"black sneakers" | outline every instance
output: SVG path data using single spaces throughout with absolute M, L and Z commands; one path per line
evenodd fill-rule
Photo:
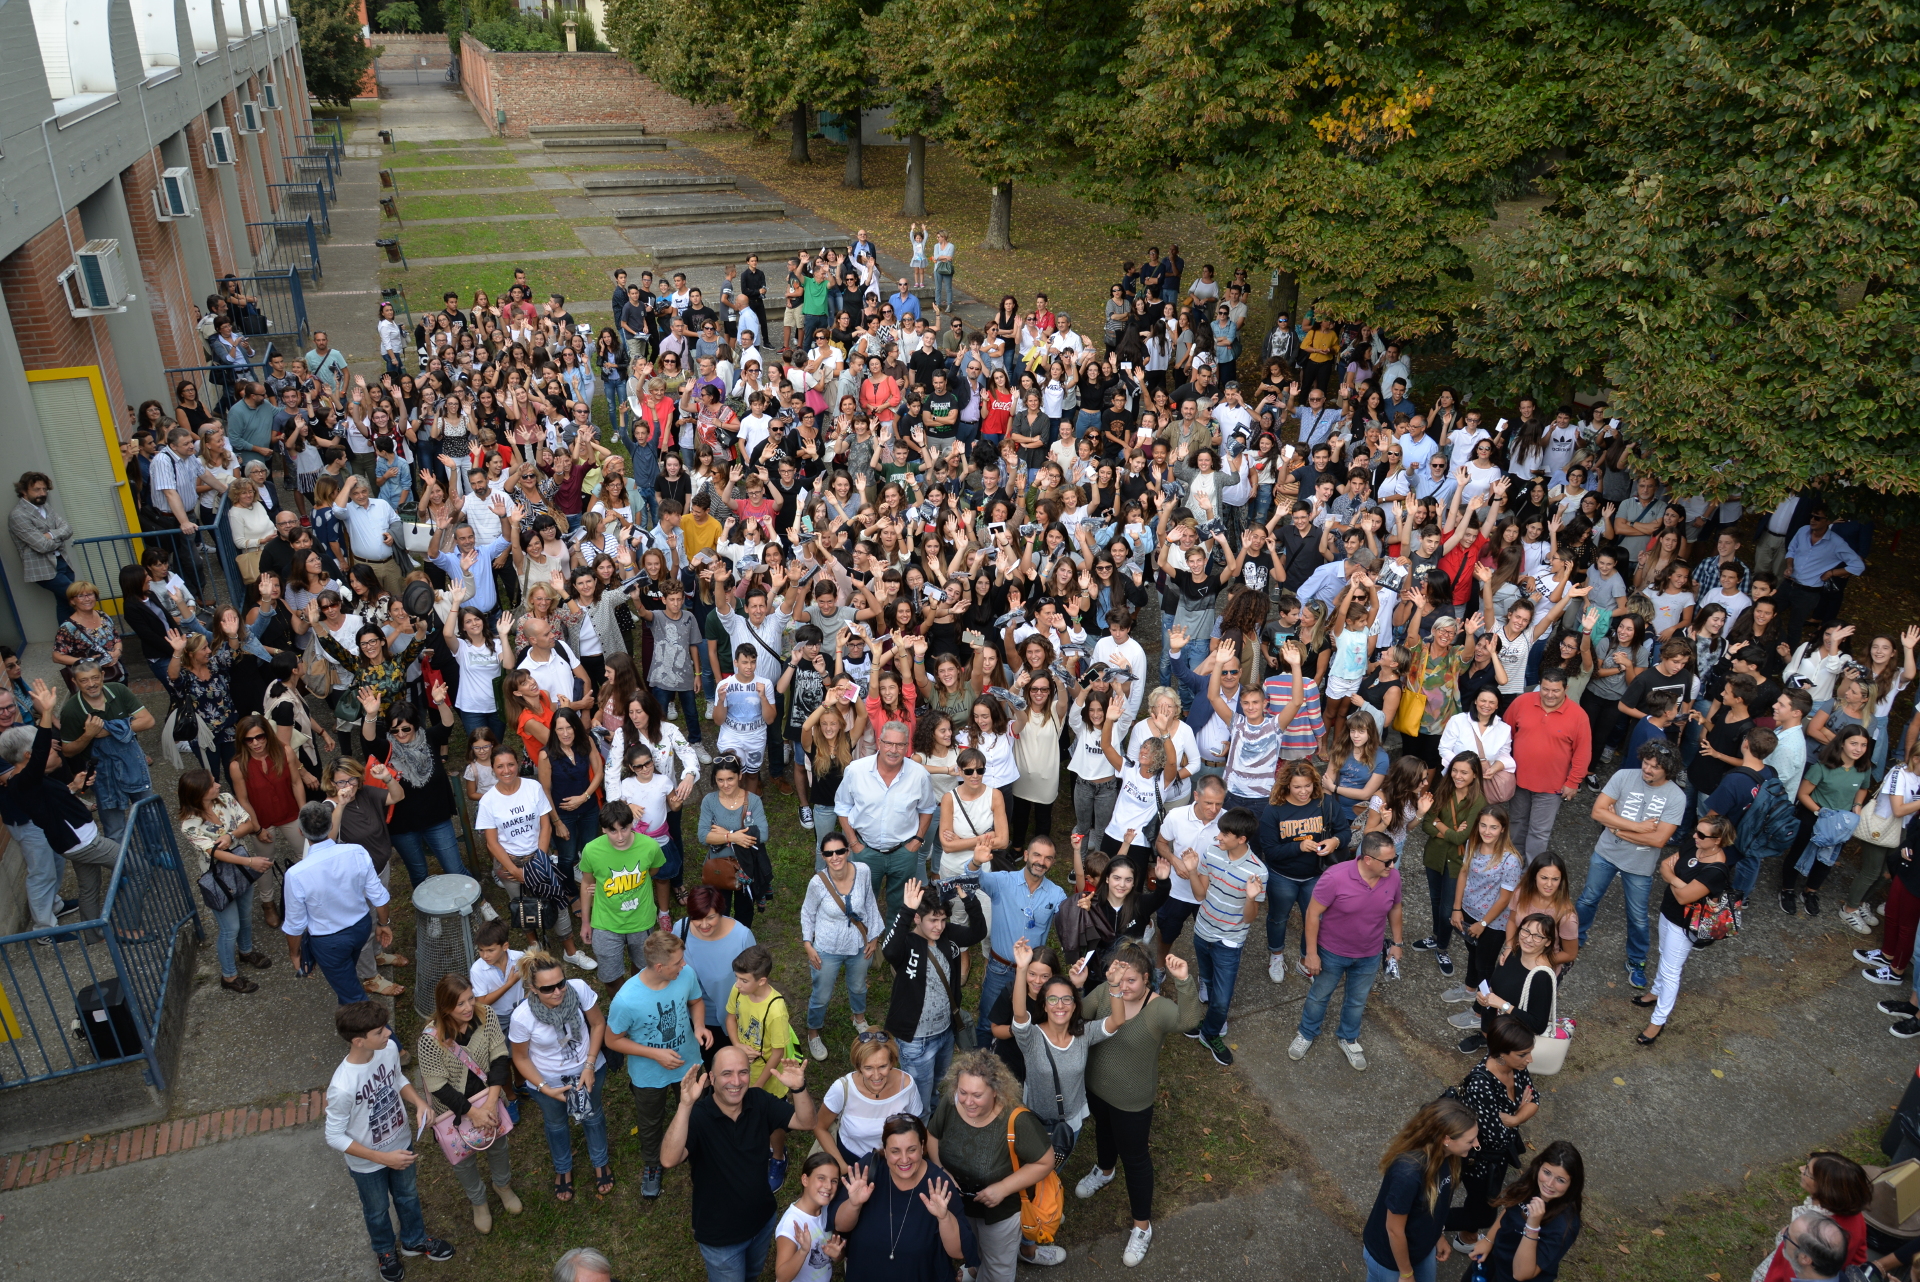
M 1430 935 L 1422 939 L 1414 942 L 1410 946 L 1414 951 L 1433 951 L 1439 948 L 1437 937 Z
M 397 1252 L 390 1251 L 377 1254 L 378 1271 L 384 1282 L 402 1282 L 406 1273 Z
M 1889 1028 L 1890 1034 L 1897 1038 L 1908 1039 L 1920 1036 L 1920 1018 L 1909 1017 L 1900 1021 Z
M 456 1250 L 445 1240 L 429 1237 L 419 1244 L 411 1246 L 403 1244 L 399 1247 L 399 1253 L 404 1256 L 412 1257 L 424 1255 L 431 1262 L 444 1262 L 453 1258 Z
M 1794 891 L 1790 889 L 1782 889 L 1779 894 L 1779 902 L 1781 911 L 1787 915 L 1792 916 L 1796 914 L 1798 905 Z
M 1805 910 L 1809 918 L 1820 914 L 1820 907 L 1818 895 L 1815 891 L 1808 889 L 1802 892 L 1802 899 Z
M 1877 1009 L 1882 1013 L 1889 1015 L 1910 1018 L 1920 1015 L 1920 1008 L 1911 1002 L 1896 1000 L 1885 1000 L 1877 1003 Z

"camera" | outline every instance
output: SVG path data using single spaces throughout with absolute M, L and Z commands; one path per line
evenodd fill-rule
M 1390 561 L 1382 566 L 1376 578 L 1377 585 L 1386 590 L 1400 592 L 1409 579 L 1409 569 L 1406 565 L 1396 561 Z
M 1092 665 L 1083 672 L 1081 679 L 1082 684 L 1092 686 L 1107 683 L 1112 679 L 1113 672 L 1104 662 Z
M 1218 519 L 1214 519 L 1202 524 L 1197 527 L 1197 533 L 1203 540 L 1213 538 L 1225 532 L 1224 522 Z
M 924 600 L 936 602 L 944 602 L 947 598 L 946 594 L 942 589 L 929 585 L 923 591 Z
M 994 620 L 994 627 L 996 631 L 1002 631 L 1025 619 L 1025 611 L 1017 609 L 1008 611 Z
M 1044 529 L 1043 525 L 1036 523 L 1023 523 L 1018 528 L 1018 533 L 1024 538 L 1032 538 L 1040 534 Z

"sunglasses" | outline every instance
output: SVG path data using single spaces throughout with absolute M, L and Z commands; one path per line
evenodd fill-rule
M 871 1028 L 866 1031 L 858 1034 L 856 1038 L 856 1044 L 884 1044 L 890 1040 L 890 1035 L 884 1030 Z M 912 1116 L 905 1114 L 897 1114 L 893 1116 Z
M 984 775 L 985 769 L 977 766 L 976 768 L 963 768 L 959 771 L 963 777 L 975 777 Z
M 266 742 L 267 736 L 263 733 L 254 733 L 244 736 L 244 741 L 248 743 L 261 742 Z
M 535 985 L 536 992 L 543 994 L 549 994 L 557 992 L 567 986 L 565 979 L 549 985 Z

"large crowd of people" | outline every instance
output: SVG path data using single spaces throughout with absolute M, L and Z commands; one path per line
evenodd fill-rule
M 1905 720 L 1920 631 L 1857 637 L 1842 608 L 1866 533 L 1805 492 L 1750 521 L 1738 501 L 1669 491 L 1604 405 L 1469 407 L 1371 327 L 1281 314 L 1265 334 L 1249 327 L 1247 282 L 1154 250 L 1116 282 L 1097 337 L 1046 303 L 1006 296 L 983 325 L 885 278 L 866 235 L 767 272 L 754 258 L 709 302 L 681 276 L 614 280 L 614 323 L 596 334 L 517 270 L 502 298 L 449 296 L 407 336 L 383 307 L 379 380 L 357 377 L 325 340 L 140 408 L 127 451 L 147 528 L 168 531 L 119 576 L 122 630 L 72 568 L 46 476 L 23 475 L 9 529 L 63 614 L 54 650 L 69 692 L 36 682 L 0 690 L 6 830 L 27 850 L 32 920 L 54 927 L 65 860 L 91 920 L 130 805 L 153 789 L 137 739 L 155 717 L 126 687 L 133 649 L 171 696 L 181 842 L 216 925 L 222 987 L 244 998 L 277 928 L 294 967 L 325 977 L 348 1051 L 330 1086 L 326 1140 L 346 1157 L 384 1279 L 454 1250 L 422 1222 L 416 1138 L 431 1128 L 486 1234 L 494 1205 L 521 1213 L 508 1132 L 540 1118 L 556 1202 L 575 1201 L 575 1127 L 598 1196 L 635 1174 L 647 1199 L 684 1177 L 710 1282 L 811 1282 L 903 1276 L 997 1282 L 1062 1260 L 1063 1167 L 1091 1124 L 1095 1161 L 1072 1191 L 1087 1200 L 1123 1176 L 1131 1267 L 1153 1244 L 1157 1070 L 1177 1033 L 1222 1065 L 1242 957 L 1263 915 L 1268 984 L 1305 986 L 1289 1059 L 1304 1061 L 1327 1028 L 1356 1072 L 1375 980 L 1434 966 L 1466 1075 L 1394 1138 L 1363 1244 L 1368 1277 L 1428 1280 L 1455 1248 L 1501 1279 L 1552 1278 L 1580 1232 L 1584 1166 L 1573 1142 L 1533 1134 L 1535 1067 L 1567 1054 L 1561 983 L 1596 929 L 1624 931 L 1626 983 L 1652 1049 L 1677 1008 L 1687 960 L 1772 902 L 1758 878 L 1777 859 L 1779 910 L 1814 914 L 1843 849 L 1863 852 L 1837 907 L 1873 984 L 1912 987 L 1920 876 L 1903 829 L 1920 807 L 1920 721 Z M 478 877 L 486 893 L 471 973 L 443 976 L 412 1048 L 397 1041 L 388 1004 L 408 976 L 389 919 L 395 861 L 413 884 L 437 871 Z M 1821 1207 L 1779 1243 L 1796 1278 L 1853 1230 L 1844 1178 L 1819 1176 Z M 198 527 L 218 522 L 244 601 L 209 605 Z M 230 285 L 209 302 L 220 334 L 257 304 Z M 1920 995 L 1881 1002 L 1900 1038 L 1920 1035 Z M 782 992 L 774 976 L 804 953 L 811 991 Z M 641 1165 L 620 1172 L 611 1138 L 633 1127 Z M 1569 851 L 1566 821 L 1591 814 L 1598 843 Z M 892 971 L 883 1014 L 867 1005 L 875 959 Z M 1409 853 L 1421 858 L 1427 895 L 1406 894 Z

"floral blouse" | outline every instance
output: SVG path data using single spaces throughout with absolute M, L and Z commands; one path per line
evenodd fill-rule
M 208 677 L 201 679 L 183 659 L 177 684 L 200 719 L 211 728 L 218 743 L 230 747 L 235 741 L 235 731 L 238 715 L 233 702 L 231 688 L 231 668 L 237 652 L 225 644 L 211 647 Z
M 395 651 L 391 639 L 388 643 L 388 657 L 378 662 L 370 661 L 356 650 L 349 650 L 321 628 L 319 642 L 333 660 L 350 675 L 352 684 L 357 687 L 371 687 L 380 694 L 379 716 L 384 719 L 393 701 L 404 694 L 406 687 L 406 671 L 422 644 L 422 638 L 417 634 L 407 634 L 405 644 Z
M 113 674 L 121 671 L 120 663 L 114 656 L 114 648 L 119 640 L 118 627 L 112 619 L 103 617 L 100 627 L 90 630 L 82 627 L 76 620 L 71 618 L 59 626 L 53 643 L 54 653 L 82 660 L 93 660 L 108 670 L 109 680 L 121 679 Z
M 223 836 L 232 838 L 233 849 L 241 849 L 242 842 L 234 835 L 236 829 L 248 819 L 247 811 L 230 793 L 220 792 L 210 806 L 214 816 L 212 820 L 191 814 L 180 820 L 180 832 L 202 861 L 193 876 L 203 874 L 211 864 L 212 852 Z

